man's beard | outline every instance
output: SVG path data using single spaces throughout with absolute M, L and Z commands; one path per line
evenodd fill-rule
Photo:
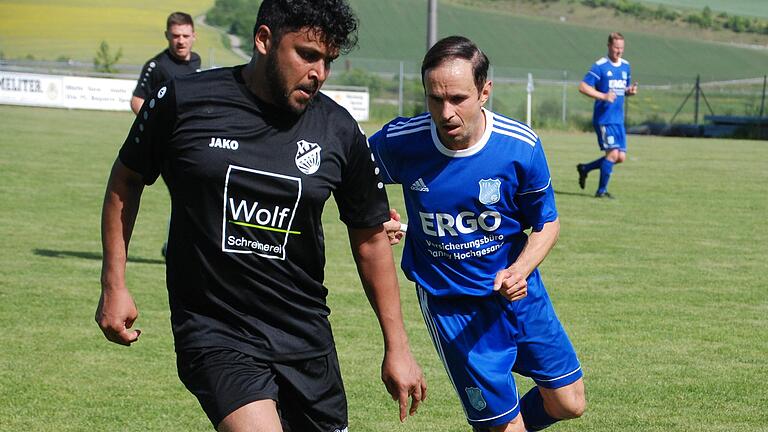
M 267 87 L 274 104 L 280 108 L 290 112 L 296 115 L 301 115 L 309 104 L 311 100 L 305 105 L 301 106 L 295 106 L 290 103 L 289 97 L 292 91 L 288 86 L 284 76 L 279 72 L 277 57 L 277 53 L 270 53 L 266 59 L 266 73 Z M 306 88 L 302 86 L 299 88 L 314 96 L 317 90 L 316 88 Z

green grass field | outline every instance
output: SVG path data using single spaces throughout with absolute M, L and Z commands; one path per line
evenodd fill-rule
M 122 65 L 139 65 L 164 47 L 162 32 L 167 14 L 177 8 L 199 16 L 215 3 L 211 0 L 156 2 L 145 0 L 129 2 L 86 0 L 38 0 L 28 1 L 0 0 L 0 51 L 7 58 L 23 58 L 30 55 L 38 59 L 53 60 L 64 58 L 90 62 L 102 40 L 108 41 L 113 53 L 119 48 L 123 49 Z M 488 11 L 442 1 L 439 10 L 439 35 L 463 34 L 475 40 L 489 55 L 494 65 L 504 68 L 524 68 L 528 70 L 568 71 L 571 77 L 582 76 L 594 60 L 605 54 L 606 26 L 614 31 L 611 16 L 592 26 L 558 22 L 501 11 Z M 704 81 L 762 77 L 768 62 L 768 50 L 755 50 L 697 40 L 696 35 L 671 37 L 656 33 L 664 29 L 662 24 L 645 26 L 643 31 L 627 31 L 627 58 L 632 62 L 634 75 L 645 84 L 688 82 L 700 73 Z M 350 0 L 360 17 L 360 48 L 350 55 L 357 58 L 420 61 L 425 49 L 426 6 L 422 0 L 390 0 L 383 2 Z M 203 57 L 203 65 L 207 67 L 213 62 L 221 66 L 237 64 L 243 61 L 224 47 L 221 36 L 210 28 L 198 26 L 199 37 L 195 49 Z M 756 11 L 760 8 L 756 1 L 743 0 L 741 4 Z
M 768 147 L 765 142 L 679 139 L 630 136 L 629 161 L 615 170 L 611 191 L 619 198 L 611 202 L 592 199 L 596 178 L 590 177 L 586 192 L 577 187 L 574 165 L 599 155 L 592 135 L 541 131 L 554 179 L 562 225 L 561 239 L 541 269 L 549 292 L 581 358 L 586 375 L 589 407 L 583 419 L 555 426 L 551 431 L 768 431 L 768 389 L 762 382 L 768 374 L 768 294 L 766 286 L 768 232 L 765 228 Z M 146 189 L 131 248 L 127 280 L 140 310 L 141 342 L 127 349 L 107 342 L 92 319 L 98 297 L 101 252 L 99 230 L 100 209 L 107 173 L 132 119 L 128 113 L 55 110 L 0 106 L 0 348 L 0 431 L 211 431 L 203 412 L 177 379 L 160 247 L 164 239 L 168 213 L 168 194 L 161 185 Z M 458 403 L 424 329 L 411 283 L 401 279 L 405 316 L 412 346 L 429 379 L 429 399 L 417 416 L 399 425 L 395 407 L 378 379 L 382 348 L 376 322 L 357 280 L 343 229 L 331 205 L 325 218 L 329 304 L 350 403 L 350 431 L 469 431 Z M 392 204 L 402 209 L 401 194 L 391 189 Z M 521 390 L 527 390 L 531 381 L 519 378 Z M 366 131 L 374 131 L 380 124 L 365 124 Z
M 507 12 L 491 12 L 442 2 L 439 9 L 439 37 L 460 33 L 472 39 L 488 54 L 496 67 L 506 67 L 568 71 L 571 77 L 582 77 L 592 62 L 605 54 L 608 30 L 517 15 Z M 633 67 L 633 75 L 645 84 L 689 81 L 699 72 L 705 81 L 743 78 L 762 76 L 768 63 L 768 50 L 753 50 L 677 37 L 671 38 L 654 34 L 652 27 L 648 33 L 624 31 L 627 41 L 626 55 Z M 352 0 L 361 18 L 360 49 L 352 55 L 367 58 L 420 61 L 425 49 L 426 8 L 424 2 L 415 0 L 392 0 L 385 2 Z
M 213 0 L 174 1 L 158 1 L 142 0 L 129 2 L 89 0 L 0 0 L 0 50 L 6 58 L 23 58 L 30 55 L 39 60 L 54 60 L 65 58 L 88 62 L 92 60 L 102 40 L 107 41 L 113 54 L 121 47 L 124 55 L 119 63 L 129 65 L 141 65 L 151 56 L 168 46 L 163 34 L 168 14 L 180 10 L 195 16 L 202 14 L 213 5 Z M 193 49 L 202 56 L 204 67 L 210 67 L 212 61 L 219 65 L 230 65 L 242 62 L 240 58 L 224 47 L 221 35 L 209 27 L 197 25 L 198 39 Z

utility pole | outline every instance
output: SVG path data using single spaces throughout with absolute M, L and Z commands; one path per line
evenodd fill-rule
M 427 52 L 437 41 L 437 27 L 438 23 L 437 12 L 437 0 L 428 0 L 427 32 Z

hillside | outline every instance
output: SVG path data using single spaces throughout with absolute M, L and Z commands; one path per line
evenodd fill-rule
M 605 39 L 609 30 L 620 29 L 627 37 L 627 58 L 632 62 L 634 74 L 645 84 L 689 82 L 699 73 L 704 81 L 729 80 L 762 76 L 768 64 L 768 50 L 745 49 L 722 41 L 753 43 L 752 36 L 698 31 L 642 22 L 603 13 L 596 16 L 576 2 L 561 2 L 541 8 L 522 1 L 464 0 L 441 0 L 439 8 L 439 35 L 462 34 L 474 39 L 490 56 L 498 76 L 520 77 L 532 71 L 539 78 L 561 79 L 565 70 L 570 80 L 582 76 L 589 64 L 605 53 Z M 122 65 L 138 65 L 163 47 L 162 30 L 166 14 L 178 8 L 199 16 L 215 4 L 213 0 L 155 2 L 144 0 L 127 3 L 114 0 L 71 0 L 64 2 L 48 0 L 19 1 L 0 0 L 0 58 L 71 59 L 90 62 L 101 40 L 106 40 L 115 51 L 121 47 L 123 51 Z M 399 60 L 407 60 L 406 70 L 414 72 L 425 50 L 426 1 L 422 0 L 349 0 L 361 16 L 360 48 L 351 53 L 352 66 L 357 66 L 363 58 L 367 66 L 379 71 L 397 72 Z M 243 60 L 228 51 L 222 37 L 210 28 L 198 26 L 199 39 L 195 49 L 203 56 L 204 66 L 237 64 Z M 248 23 L 242 32 L 248 40 L 259 1 L 254 0 L 242 15 Z M 737 6 L 758 11 L 757 0 L 720 1 L 714 4 L 723 7 Z M 689 3 L 695 7 L 694 0 L 668 0 L 669 3 Z M 704 42 L 719 37 L 720 43 Z
M 198 16 L 213 6 L 215 0 L 171 0 L 160 2 L 149 0 L 138 0 L 127 2 L 116 0 L 0 0 L 0 58 L 46 60 L 71 59 L 90 63 L 102 40 L 107 41 L 114 52 L 122 48 L 123 55 L 120 63 L 128 65 L 139 65 L 167 46 L 163 34 L 168 13 L 179 10 Z M 240 61 L 224 44 L 222 36 L 213 28 L 197 25 L 198 39 L 194 49 L 202 56 L 204 66 L 230 64 Z
M 604 54 L 608 29 L 542 18 L 521 16 L 509 10 L 481 10 L 476 7 L 443 2 L 439 6 L 439 35 L 462 34 L 474 39 L 487 53 L 500 72 L 505 68 L 518 76 L 524 70 L 560 78 L 565 70 L 570 77 L 582 76 L 589 64 Z M 634 75 L 642 76 L 645 84 L 688 81 L 698 73 L 705 80 L 726 80 L 762 76 L 768 64 L 768 50 L 756 50 L 689 39 L 679 36 L 662 36 L 657 32 L 625 31 L 621 28 L 627 39 L 626 57 L 632 62 Z M 361 16 L 360 47 L 352 56 L 382 59 L 404 59 L 414 62 L 420 60 L 425 48 L 426 7 L 422 0 L 391 0 L 385 3 L 362 0 L 351 0 Z

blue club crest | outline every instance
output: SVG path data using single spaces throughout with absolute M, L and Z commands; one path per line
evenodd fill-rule
M 480 191 L 479 194 L 479 201 L 483 204 L 488 205 L 496 203 L 500 200 L 500 189 L 501 181 L 497 179 L 481 179 L 479 182 Z
M 482 395 L 482 391 L 478 388 L 474 387 L 466 387 L 465 390 L 468 396 L 470 404 L 478 411 L 482 411 L 487 405 L 487 404 Z

